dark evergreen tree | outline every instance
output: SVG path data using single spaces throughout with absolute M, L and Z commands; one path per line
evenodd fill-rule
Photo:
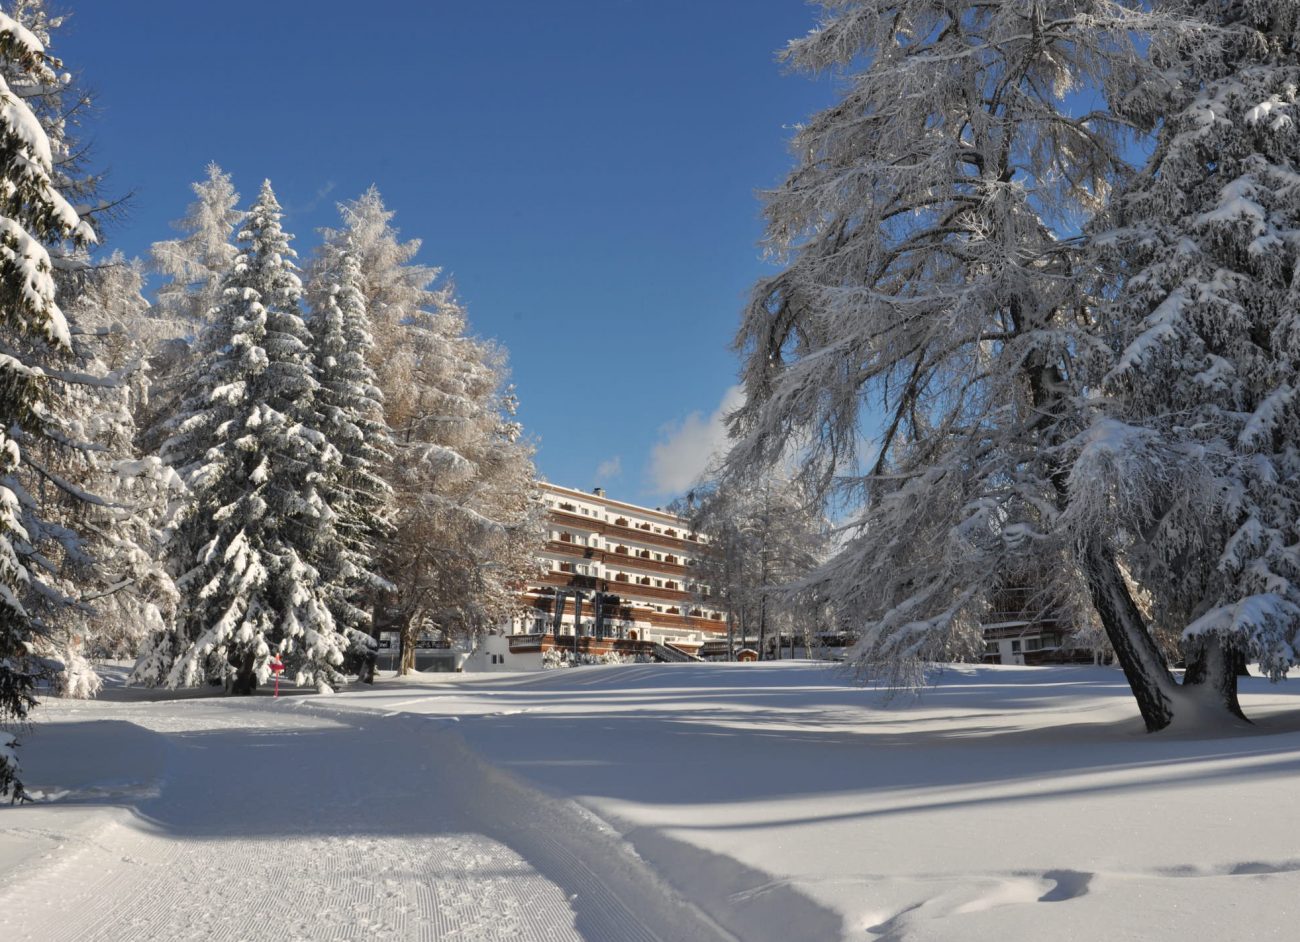
M 328 592 L 314 563 L 333 536 L 334 515 L 321 489 L 335 475 L 340 455 L 317 429 L 310 335 L 298 310 L 302 290 L 288 238 L 280 226 L 281 210 L 267 181 L 237 238 L 241 251 L 223 285 L 202 368 L 164 453 L 188 479 L 193 501 L 178 529 L 174 548 L 182 606 L 175 638 L 158 638 L 155 650 L 171 645 L 178 654 L 167 679 L 172 686 L 219 679 L 235 692 L 248 693 L 268 678 L 271 654 L 281 654 L 295 682 L 329 690 L 339 683 L 347 640 L 336 628 Z
M 1199 695 L 1239 715 L 1236 676 L 1248 657 L 1276 680 L 1296 663 L 1300 632 L 1300 283 L 1300 212 L 1296 199 L 1300 170 L 1300 16 L 1291 2 L 1196 2 L 1184 10 L 1204 19 L 1204 28 L 1158 36 L 1150 55 L 1173 78 L 1166 97 L 1155 102 L 1162 121 L 1151 161 L 1115 198 L 1093 234 L 1106 278 L 1101 322 L 1106 352 L 1089 378 L 1095 415 L 1071 474 L 1071 525 L 1079 534 L 1116 533 L 1129 570 L 1151 600 L 1153 624 L 1171 626 L 1190 665 L 1180 686 L 1163 663 L 1147 664 L 1147 672 L 1175 713 L 1178 702 Z
M 367 655 L 371 616 L 369 607 L 376 593 L 390 586 L 377 572 L 378 546 L 390 533 L 392 490 L 379 474 L 392 453 L 391 433 L 384 419 L 383 396 L 369 361 L 374 345 L 358 259 L 346 250 L 335 257 L 335 264 L 317 273 L 325 284 L 316 286 L 321 306 L 311 317 L 312 349 L 319 388 L 316 399 L 317 428 L 341 456 L 321 488 L 335 515 L 333 529 L 321 535 L 335 537 L 321 542 L 316 564 L 326 585 L 336 625 L 350 635 L 353 655 Z
M 21 798 L 14 736 L 3 727 L 24 720 L 36 702 L 33 691 L 40 665 L 34 657 L 40 639 L 53 629 L 51 614 L 76 603 L 56 570 L 59 554 L 48 552 L 47 541 L 68 556 L 80 552 L 77 536 L 49 519 L 39 492 L 33 493 L 32 480 L 43 480 L 50 490 L 77 500 L 90 499 L 39 458 L 44 450 L 64 441 L 62 387 L 45 366 L 71 358 L 72 342 L 68 324 L 55 299 L 56 289 L 48 245 L 94 241 L 94 234 L 59 191 L 55 163 L 55 150 L 38 116 L 13 86 L 55 84 L 60 62 L 51 58 L 38 38 L 8 15 L 0 13 L 0 188 L 0 393 L 0 725 L 0 796 Z

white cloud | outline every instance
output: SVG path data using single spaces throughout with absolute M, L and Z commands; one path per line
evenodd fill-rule
M 597 483 L 604 483 L 622 476 L 622 470 L 621 456 L 617 455 L 602 462 L 596 467 L 595 477 Z
M 649 473 L 651 490 L 658 495 L 676 495 L 690 488 L 725 451 L 727 443 L 726 418 L 744 403 L 743 389 L 739 386 L 731 386 L 725 393 L 717 409 L 706 418 L 701 411 L 692 412 L 680 421 L 671 422 L 661 428 L 659 441 L 651 449 Z

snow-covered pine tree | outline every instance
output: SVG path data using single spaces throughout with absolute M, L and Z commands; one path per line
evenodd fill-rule
M 846 87 L 841 102 L 813 117 L 794 138 L 799 164 L 781 188 L 766 197 L 769 245 L 788 267 L 758 284 L 739 334 L 747 400 L 735 420 L 731 467 L 771 466 L 797 455 L 806 480 L 844 507 L 861 508 L 853 537 L 820 572 L 820 588 L 860 633 L 857 658 L 879 678 L 918 684 L 927 662 L 981 646 L 980 620 L 993 594 L 1022 571 L 1035 571 L 1050 602 L 1092 598 L 1150 729 L 1168 724 L 1170 711 L 1144 664 L 1158 657 L 1109 540 L 1096 538 L 1079 554 L 1061 516 L 1069 495 L 1066 447 L 1083 425 L 1078 360 L 1095 354 L 1092 315 L 1080 290 L 1080 244 L 1069 236 L 1124 174 L 1123 140 L 1161 78 L 1135 48 L 1134 37 L 1167 25 L 1168 15 L 1112 0 L 961 0 L 940 4 L 924 0 L 827 0 L 819 27 L 790 45 L 785 60 L 805 72 L 840 71 Z M 1081 114 L 1080 105 L 1093 100 L 1111 105 Z M 857 450 L 872 438 L 864 467 Z
M 37 115 L 13 87 L 57 84 L 60 63 L 48 55 L 40 38 L 0 10 L 0 211 L 0 402 L 0 725 L 0 729 L 24 720 L 35 703 L 33 690 L 38 668 L 33 659 L 34 647 L 51 628 L 50 613 L 77 603 L 56 583 L 58 561 L 79 551 L 78 538 L 41 515 L 45 489 L 80 500 L 83 495 L 52 472 L 43 455 L 63 441 L 63 405 L 58 378 L 43 364 L 68 360 L 72 350 L 70 330 L 57 303 L 49 245 L 93 242 L 93 232 L 59 191 L 55 165 L 55 150 Z M 0 730 L 0 796 L 21 798 L 13 734 Z
M 315 383 L 309 348 L 310 336 L 299 312 L 301 289 L 288 236 L 281 230 L 280 209 L 268 180 L 237 236 L 241 251 L 223 283 L 214 328 L 222 334 L 204 358 L 196 384 L 163 455 L 184 474 L 193 496 L 173 541 L 182 605 L 175 637 L 160 637 L 147 656 L 160 666 L 159 650 L 177 652 L 166 682 L 180 686 L 221 679 L 235 692 L 248 693 L 268 678 L 270 654 L 280 652 L 296 682 L 328 690 L 339 684 L 347 639 L 335 626 L 328 591 L 310 560 L 325 554 L 322 543 L 332 538 L 334 515 L 319 490 L 339 456 L 314 426 Z
M 330 270 L 337 269 L 339 255 L 348 251 L 357 257 L 362 277 L 362 291 L 373 327 L 375 345 L 370 362 L 384 366 L 376 371 L 385 394 L 401 382 L 400 376 L 409 373 L 410 367 L 402 364 L 392 368 L 393 360 L 402 354 L 403 325 L 429 315 L 420 312 L 435 311 L 451 296 L 448 286 L 433 287 L 441 275 L 440 269 L 415 262 L 421 246 L 420 240 L 402 241 L 392 223 L 395 213 L 387 209 L 377 188 L 372 185 L 360 198 L 338 204 L 343 227 L 321 229 L 322 241 L 308 272 L 308 298 L 314 310 L 323 303 Z
M 113 291 L 95 291 L 97 285 L 109 286 L 100 275 L 117 270 L 112 258 L 104 268 L 93 268 L 87 252 L 74 243 L 49 246 L 58 302 L 69 323 L 70 352 L 20 337 L 12 338 L 20 357 L 58 386 L 57 432 L 27 442 L 32 502 L 24 522 L 47 563 L 47 586 L 78 602 L 43 608 L 46 627 L 34 649 L 51 669 L 56 688 L 65 695 L 88 696 L 97 691 L 100 681 L 83 655 L 98 629 L 110 624 L 103 610 L 132 603 L 144 582 L 121 577 L 129 569 L 138 576 L 152 564 L 153 548 L 140 540 L 132 510 L 117 501 L 128 492 L 117 472 L 130 467 L 132 477 L 142 482 L 141 467 L 132 463 L 132 421 L 125 375 L 140 375 L 129 368 L 110 374 L 104 356 L 122 339 L 119 331 L 113 339 L 96 306 L 102 300 L 116 314 L 129 315 L 133 305 L 128 290 L 119 306 Z M 66 72 L 52 80 L 0 62 L 4 83 L 30 110 L 47 137 L 52 166 L 51 181 L 65 198 L 84 205 L 78 211 L 83 219 L 112 209 L 99 195 L 99 179 L 85 167 L 87 150 L 72 136 L 91 99 Z M 46 47 L 63 18 L 49 13 L 43 0 L 19 0 L 10 7 L 11 17 Z M 30 604 L 41 608 L 52 592 L 31 598 Z
M 117 202 L 103 198 L 101 191 L 102 177 L 88 168 L 91 149 L 75 138 L 84 117 L 93 109 L 93 97 L 72 73 L 55 71 L 53 81 L 20 70 L 4 69 L 6 82 L 11 93 L 25 102 L 40 123 L 50 141 L 52 164 L 52 178 L 61 193 L 74 205 L 82 219 L 92 224 L 115 209 Z M 9 16 L 45 46 L 50 46 L 57 31 L 65 25 L 66 15 L 49 11 L 46 0 L 14 0 L 6 5 Z
M 361 271 L 356 255 L 343 251 L 334 258 L 335 264 L 315 272 L 325 282 L 312 292 L 321 299 L 310 320 L 313 356 L 319 388 L 316 398 L 317 428 L 339 453 L 340 462 L 332 468 L 333 476 L 322 483 L 322 492 L 336 515 L 333 528 L 338 538 L 328 542 L 316 564 L 329 591 L 336 625 L 352 636 L 354 649 L 368 649 L 365 639 L 371 627 L 371 604 L 377 593 L 392 588 L 378 573 L 379 546 L 391 533 L 392 489 L 380 474 L 387 464 L 392 446 L 391 433 L 384 418 L 383 397 L 368 359 L 374 348 L 370 320 L 361 286 Z
M 514 419 L 514 393 L 504 386 L 505 360 L 502 352 L 467 335 L 467 318 L 448 283 L 433 288 L 440 270 L 414 262 L 421 243 L 401 240 L 377 190 L 372 187 L 360 199 L 339 205 L 344 227 L 323 232 L 323 246 L 312 270 L 328 270 L 345 250 L 359 261 L 363 294 L 374 328 L 373 364 L 383 395 L 386 421 L 393 433 L 393 453 L 384 475 L 395 493 L 393 532 L 385 544 L 381 571 L 393 586 L 384 622 L 402 631 L 405 670 L 412 666 L 414 639 L 425 625 L 434 624 L 449 632 L 471 632 L 499 624 L 519 607 L 518 585 L 537 568 L 536 554 L 542 543 L 540 505 L 535 490 L 532 450 Z
M 1071 522 L 1079 532 L 1121 534 L 1125 562 L 1152 601 L 1154 621 L 1184 633 L 1188 668 L 1181 689 L 1163 664 L 1152 665 L 1151 674 L 1173 709 L 1198 690 L 1239 716 L 1236 688 L 1237 665 L 1249 655 L 1275 680 L 1297 661 L 1300 603 L 1300 203 L 1300 18 L 1291 2 L 1187 3 L 1188 11 L 1205 17 L 1205 27 L 1156 42 L 1151 55 L 1179 79 L 1159 109 L 1164 117 L 1150 164 L 1117 197 L 1093 237 L 1104 256 L 1113 302 L 1103 308 L 1105 336 L 1114 355 L 1097 361 L 1094 423 L 1083 437 L 1071 478 Z

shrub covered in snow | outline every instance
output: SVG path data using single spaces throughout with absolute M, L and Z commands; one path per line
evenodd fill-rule
M 543 652 L 542 659 L 542 665 L 543 669 L 553 669 L 571 666 L 572 658 L 571 652 L 564 651 L 558 648 L 553 647 Z

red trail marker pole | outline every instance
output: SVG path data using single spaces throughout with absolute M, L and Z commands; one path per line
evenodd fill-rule
M 284 665 L 278 654 L 272 656 L 269 665 L 275 679 L 274 692 L 274 698 L 278 698 L 279 685 L 280 677 L 284 670 Z

